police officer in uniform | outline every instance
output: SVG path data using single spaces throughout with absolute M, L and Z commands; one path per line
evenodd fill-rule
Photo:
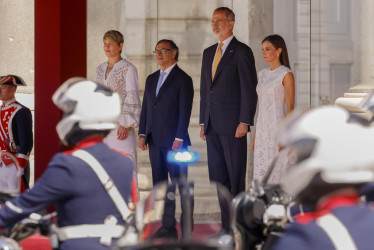
M 0 227 L 8 227 L 35 211 L 39 210 L 51 204 L 55 204 L 58 215 L 58 228 L 56 232 L 60 242 L 59 249 L 107 249 L 112 244 L 112 240 L 120 237 L 124 231 L 125 221 L 131 216 L 127 206 L 128 198 L 131 192 L 134 164 L 130 158 L 118 152 L 112 150 L 102 142 L 104 137 L 116 126 L 120 112 L 120 100 L 117 94 L 102 86 L 82 78 L 72 78 L 59 87 L 53 97 L 53 102 L 63 111 L 64 116 L 57 126 L 57 130 L 59 137 L 64 144 L 75 147 L 70 151 L 56 154 L 50 162 L 47 169 L 31 190 L 12 200 L 5 203 L 0 212 Z
M 292 168 L 285 178 L 282 184 L 283 189 L 300 203 L 313 207 L 314 211 L 300 214 L 295 217 L 296 222 L 291 224 L 284 234 L 272 249 L 373 249 L 374 215 L 373 207 L 360 199 L 358 191 L 365 184 L 374 181 L 374 129 L 361 122 L 363 118 L 358 118 L 339 107 L 325 106 L 310 111 L 289 121 L 283 130 L 284 135 L 282 140 L 293 148 L 298 158 L 296 166 Z M 283 140 L 286 136 L 288 143 Z
M 6 76 L 0 76 L 0 100 L 2 101 L 2 105 L 0 111 L 1 120 L 0 125 L 0 135 L 1 141 L 0 146 L 0 150 L 12 153 L 16 158 L 21 168 L 19 171 L 21 175 L 24 173 L 23 178 L 26 189 L 28 189 L 28 185 L 30 173 L 29 161 L 29 155 L 32 149 L 33 145 L 32 119 L 31 110 L 16 101 L 15 96 L 17 86 L 27 86 L 21 77 L 14 75 L 8 75 Z

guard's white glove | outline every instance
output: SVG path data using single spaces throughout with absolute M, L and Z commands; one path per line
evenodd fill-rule
M 20 167 L 18 168 L 17 177 L 21 177 L 24 173 L 24 168 Z
M 266 209 L 263 216 L 263 220 L 266 225 L 270 225 L 275 223 L 273 222 L 277 222 L 286 223 L 287 221 L 287 214 L 286 209 L 284 205 L 276 204 L 272 204 Z

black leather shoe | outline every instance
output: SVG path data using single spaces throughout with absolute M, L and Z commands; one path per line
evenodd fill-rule
M 176 229 L 177 228 L 172 228 L 160 227 L 157 232 L 151 236 L 151 238 L 152 240 L 157 239 L 167 239 L 173 241 L 177 241 L 178 239 L 178 233 Z

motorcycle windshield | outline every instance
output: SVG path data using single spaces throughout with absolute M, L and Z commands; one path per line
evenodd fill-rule
M 155 186 L 146 199 L 141 202 L 137 207 L 135 215 L 136 225 L 139 235 L 139 247 L 135 249 L 142 249 L 141 245 L 147 249 L 147 245 L 162 247 L 168 250 L 168 246 L 181 244 L 189 249 L 216 249 L 217 245 L 220 249 L 233 249 L 234 240 L 230 231 L 231 217 L 231 204 L 232 198 L 230 193 L 225 187 L 218 183 L 200 182 L 186 182 L 180 181 L 170 184 L 166 183 L 161 183 Z
M 3 203 L 10 198 L 19 195 L 20 191 L 21 178 L 20 178 L 23 173 L 23 168 L 20 167 L 16 158 L 10 153 L 5 151 L 1 151 L 0 154 L 0 203 Z

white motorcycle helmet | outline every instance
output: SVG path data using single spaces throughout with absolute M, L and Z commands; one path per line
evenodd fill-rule
M 88 80 L 84 78 L 75 77 L 70 79 L 65 82 L 57 89 L 52 98 L 53 101 L 58 108 L 62 110 L 64 114 L 63 117 L 56 127 L 57 132 L 60 139 L 65 145 L 71 146 L 75 144 L 90 135 L 97 134 L 107 135 L 112 129 L 115 129 L 121 111 L 120 108 L 120 99 L 118 95 L 107 88 L 94 82 Z
M 374 181 L 374 156 L 373 152 L 374 144 L 374 128 L 367 126 L 367 121 L 352 114 L 342 108 L 335 106 L 324 106 L 302 113 L 296 114 L 285 122 L 278 135 L 280 142 L 289 146 L 297 156 L 297 163 L 287 174 L 283 181 L 282 186 L 286 192 L 300 202 L 309 203 L 313 204 L 322 196 L 343 186 L 357 186 L 365 183 Z

